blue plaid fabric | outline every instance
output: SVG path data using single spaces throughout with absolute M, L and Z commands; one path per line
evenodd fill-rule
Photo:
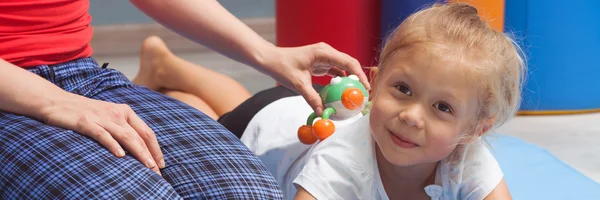
M 148 169 L 133 157 L 117 158 L 105 148 L 95 141 L 72 131 L 46 125 L 30 118 L 0 111 L 0 199 L 199 199 L 282 199 L 283 197 L 278 184 L 259 159 L 252 154 L 235 136 L 218 123 L 192 107 L 143 87 L 133 85 L 126 77 L 116 70 L 100 68 L 92 58 L 86 58 L 54 66 L 40 66 L 30 71 L 43 77 L 67 91 L 99 100 L 127 104 L 154 130 L 165 157 L 166 168 L 162 170 L 162 177 Z

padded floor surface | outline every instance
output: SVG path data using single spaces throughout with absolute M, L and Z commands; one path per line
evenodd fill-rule
M 582 200 L 600 200 L 600 184 L 585 176 L 563 162 L 544 149 L 533 144 L 528 143 L 520 139 L 510 136 L 498 134 L 494 134 L 489 136 L 487 140 L 491 147 L 491 151 L 495 156 L 499 163 L 505 175 L 505 178 L 513 199 L 518 200 L 522 199 L 527 200 L 533 199 L 556 200 L 569 200 L 573 199 Z

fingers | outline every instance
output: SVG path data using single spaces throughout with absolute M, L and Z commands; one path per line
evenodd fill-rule
M 331 65 L 344 69 L 357 76 L 362 84 L 364 85 L 367 90 L 371 89 L 368 79 L 361 67 L 359 62 L 357 60 L 346 54 L 336 50 L 332 47 L 324 43 L 319 43 L 313 46 L 317 49 L 315 49 L 315 56 L 318 61 L 326 62 Z
M 79 132 L 90 134 L 88 136 L 98 142 L 105 147 L 112 153 L 116 156 L 119 157 L 123 157 L 125 156 L 125 152 L 119 144 L 112 136 L 110 136 L 112 135 L 99 125 L 95 123 L 90 122 L 86 122 L 86 123 L 81 124 L 82 131 Z
M 320 76 L 327 75 L 329 71 L 334 67 L 327 63 L 323 63 L 315 62 L 316 63 L 312 63 L 311 70 L 311 74 L 314 76 Z
M 158 147 L 158 143 L 154 134 L 151 130 L 133 111 L 130 107 L 124 104 L 119 105 L 112 103 L 87 98 L 77 95 L 73 102 L 63 103 L 61 109 L 56 109 L 62 112 L 57 114 L 54 112 L 48 113 L 46 124 L 69 129 L 91 138 L 106 148 L 113 154 L 118 157 L 124 157 L 127 151 L 145 166 L 160 174 L 159 168 L 157 162 L 161 162 L 164 167 L 163 155 Z
M 327 73 L 328 75 L 332 77 L 335 77 L 342 76 L 340 77 L 347 76 L 345 71 L 336 67 L 332 67 Z
M 131 126 L 139 135 L 144 141 L 148 148 L 148 149 L 152 156 L 154 160 L 161 169 L 165 167 L 164 157 L 159 145 L 158 141 L 153 131 L 148 127 L 146 123 L 142 120 L 131 110 L 128 114 L 127 121 Z
M 108 131 L 113 137 L 117 141 L 134 157 L 147 167 L 160 174 L 158 167 L 147 147 L 144 140 L 139 136 L 131 126 L 125 122 L 119 122 L 119 124 L 109 121 L 101 126 Z
M 313 87 L 309 84 L 303 84 L 298 88 L 299 92 L 311 107 L 315 112 L 316 116 L 321 116 L 321 115 L 323 111 L 323 105 L 321 99 L 319 95 Z

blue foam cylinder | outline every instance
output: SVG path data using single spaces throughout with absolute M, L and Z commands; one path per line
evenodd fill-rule
M 390 33 L 406 18 L 411 14 L 417 11 L 438 1 L 432 0 L 381 0 L 381 33 L 385 37 Z
M 600 1 L 592 0 L 568 1 L 520 0 L 506 0 L 505 27 L 506 32 L 514 32 L 529 59 L 527 80 L 523 93 L 523 99 L 521 110 L 530 111 L 575 111 L 600 109 Z

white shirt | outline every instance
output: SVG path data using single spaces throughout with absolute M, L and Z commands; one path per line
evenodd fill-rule
M 241 139 L 264 163 L 276 179 L 283 191 L 286 199 L 293 199 L 296 192 L 295 184 L 300 185 L 318 199 L 388 199 L 380 178 L 375 155 L 375 145 L 369 129 L 368 116 L 358 115 L 354 118 L 342 121 L 335 121 L 336 132 L 324 141 L 309 145 L 301 144 L 297 137 L 297 129 L 305 123 L 312 110 L 301 96 L 282 98 L 270 104 L 257 113 L 250 122 Z M 487 148 L 479 140 L 468 146 L 457 162 L 441 161 L 437 168 L 436 184 L 423 188 L 432 199 L 482 199 L 490 193 L 502 179 L 503 174 L 498 164 Z

